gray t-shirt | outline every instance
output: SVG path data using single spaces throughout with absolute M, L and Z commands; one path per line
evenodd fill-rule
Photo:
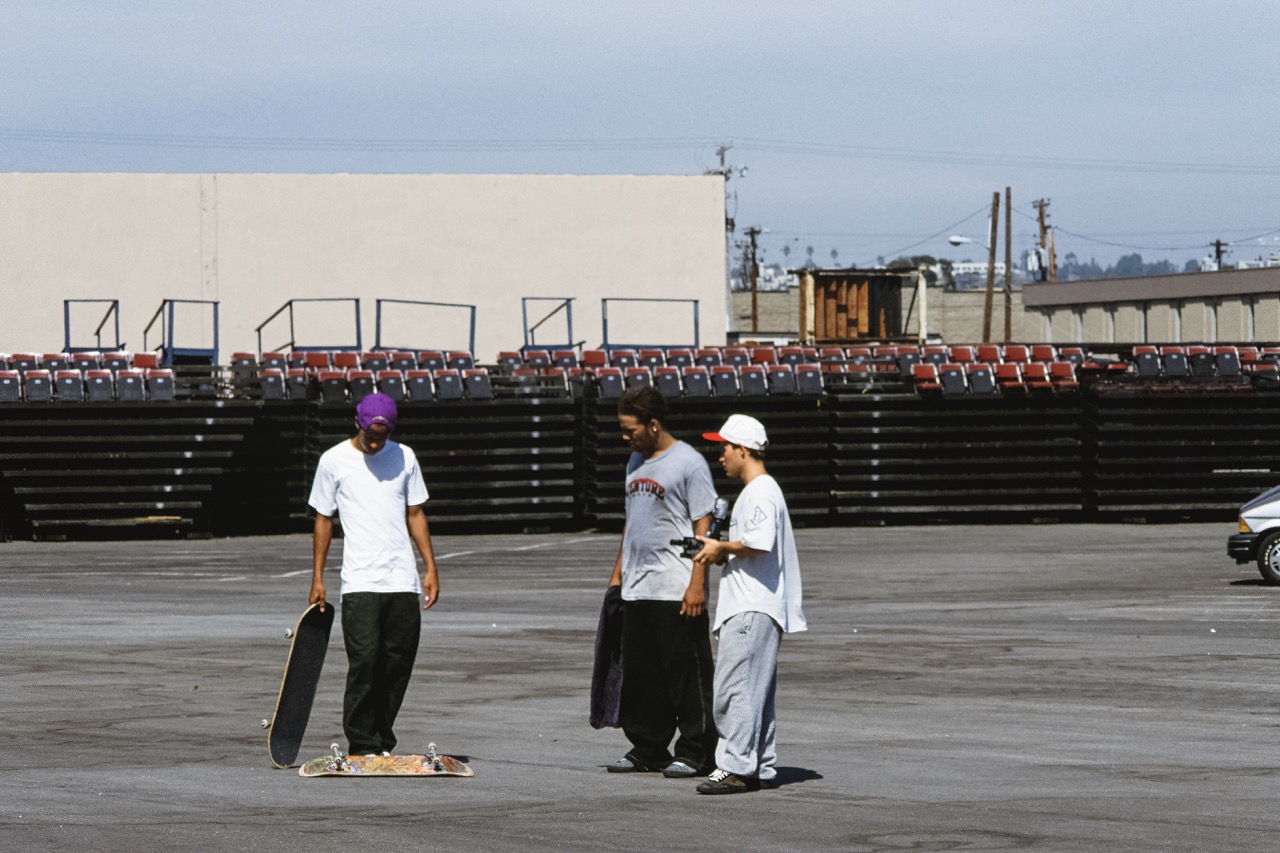
M 648 459 L 634 452 L 628 464 L 625 490 L 626 502 L 626 527 L 622 550 L 622 596 L 624 600 L 654 600 L 681 601 L 688 587 L 692 572 L 691 561 L 680 557 L 680 547 L 669 544 L 671 540 L 693 535 L 692 521 L 712 513 L 716 497 L 710 470 L 704 458 L 685 442 L 678 441 L 674 446 Z

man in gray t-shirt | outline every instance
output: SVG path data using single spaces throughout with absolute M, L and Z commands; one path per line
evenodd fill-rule
M 626 527 L 609 585 L 620 586 L 623 606 L 621 725 L 633 748 L 608 768 L 610 772 L 662 771 L 668 777 L 685 778 L 709 771 L 717 738 L 711 713 L 713 668 L 706 603 L 707 583 L 705 567 L 692 564 L 670 540 L 708 532 L 716 496 L 708 464 L 698 452 L 672 436 L 663 425 L 667 414 L 665 400 L 652 387 L 629 390 L 619 401 L 619 429 L 633 450 L 626 479 Z M 678 729 L 680 735 L 671 749 L 671 740 Z

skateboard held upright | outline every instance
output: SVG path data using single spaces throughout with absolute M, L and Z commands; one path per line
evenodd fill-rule
M 320 605 L 312 605 L 304 612 L 292 634 L 292 643 L 273 717 L 269 722 L 268 743 L 271 762 L 278 768 L 290 768 L 298 756 L 314 700 L 334 618 L 334 606 L 327 603 L 324 610 L 320 611 Z

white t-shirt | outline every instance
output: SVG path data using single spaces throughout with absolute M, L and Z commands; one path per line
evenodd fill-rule
M 406 508 L 424 503 L 428 495 L 416 457 L 411 448 L 390 440 L 375 454 L 365 454 L 347 440 L 329 449 L 320 458 L 309 499 L 310 506 L 325 516 L 339 515 L 344 535 L 341 592 L 422 592 L 416 557 L 406 522 Z
M 739 613 L 753 611 L 769 615 L 786 634 L 806 630 L 807 624 L 801 608 L 802 588 L 798 556 L 786 502 L 776 481 L 767 473 L 754 478 L 745 486 L 735 502 L 730 521 L 729 541 L 740 541 L 748 547 L 766 553 L 746 556 L 731 556 L 722 569 L 713 631 L 717 631 L 726 620 Z
M 644 600 L 681 601 L 688 587 L 692 573 L 692 561 L 681 557 L 681 547 L 672 545 L 670 540 L 693 536 L 692 521 L 711 513 L 717 497 L 707 461 L 686 442 L 677 441 L 672 447 L 648 459 L 637 453 L 631 454 L 626 481 L 626 526 L 622 548 L 622 598 L 627 601 Z

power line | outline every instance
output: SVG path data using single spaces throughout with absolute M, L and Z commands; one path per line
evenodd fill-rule
M 714 144 L 711 140 L 699 138 L 638 139 L 630 138 L 514 140 L 488 139 L 462 140 L 418 139 L 368 139 L 308 137 L 194 136 L 184 135 L 65 131 L 13 128 L 0 128 L 0 139 L 8 141 L 90 145 L 205 149 L 338 151 L 403 153 L 421 151 L 444 152 L 502 152 L 645 150 L 677 149 Z
M 738 138 L 741 147 L 778 153 L 794 153 L 848 159 L 872 159 L 911 162 L 924 162 L 1003 167 L 1018 166 L 1087 171 L 1160 172 L 1280 176 L 1280 166 L 1162 161 L 1134 161 L 1110 159 L 1070 158 L 1044 156 L 891 148 Z
M 936 239 L 945 234 L 953 233 L 956 228 L 977 216 L 989 211 L 989 207 L 985 205 L 934 233 L 905 246 L 888 252 L 880 253 L 881 257 L 892 257 Z M 850 232 L 798 232 L 780 231 L 771 229 L 768 235 L 774 238 L 783 237 L 803 238 L 810 239 L 817 237 L 866 237 L 907 236 L 900 234 L 866 234 Z
M 279 150 L 390 153 L 434 152 L 567 152 L 643 150 L 668 150 L 695 147 L 715 147 L 721 140 L 708 137 L 563 139 L 369 139 L 330 137 L 291 137 L 219 136 L 51 130 L 34 128 L 0 127 L 0 141 L 54 144 L 230 150 Z M 818 143 L 804 141 L 734 137 L 738 147 L 768 152 L 854 160 L 880 160 L 1002 167 L 1018 166 L 1065 170 L 1260 176 L 1280 176 L 1280 165 L 1273 165 L 1077 158 Z
M 987 212 L 988 208 L 984 206 L 954 223 L 947 226 L 935 233 L 923 239 L 909 245 L 891 251 L 883 254 L 884 258 L 899 255 L 903 252 L 921 245 L 951 232 L 958 227 L 981 213 Z
M 1139 245 L 1119 242 L 1082 234 L 1054 225 L 1054 230 L 1085 241 L 1118 248 L 1151 251 L 1189 251 L 1202 249 L 1213 244 L 1212 241 L 1188 245 L 1172 246 L 1159 246 Z M 1280 229 L 1274 229 L 1266 232 L 1243 238 L 1239 238 L 1233 241 L 1237 244 L 1280 234 Z M 1019 210 L 1017 214 L 1034 222 L 1038 221 L 1036 217 Z M 1208 233 L 1209 229 L 1203 232 L 1177 232 L 1180 233 Z M 1166 232 L 1151 232 L 1155 233 L 1168 233 Z

